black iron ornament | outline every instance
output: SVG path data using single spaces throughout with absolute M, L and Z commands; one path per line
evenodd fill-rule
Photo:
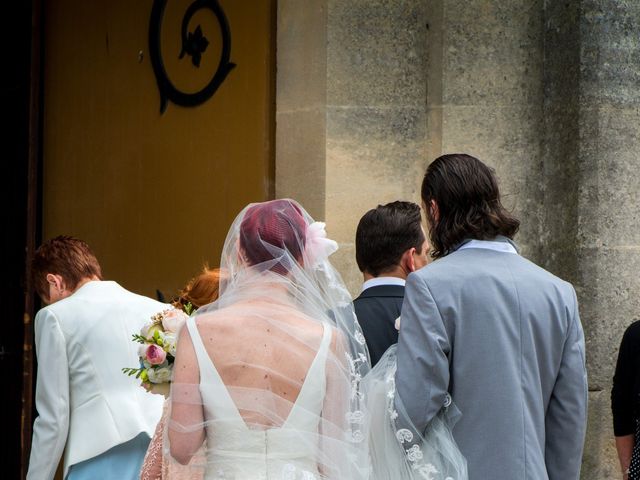
M 181 52 L 178 58 L 182 59 L 187 52 L 192 58 L 193 66 L 200 67 L 201 55 L 206 49 L 209 43 L 202 33 L 202 30 L 199 24 L 194 33 L 188 32 L 187 41 L 183 43 Z
M 161 48 L 161 27 L 167 0 L 154 0 L 151 14 L 149 32 L 149 46 L 151 62 L 159 89 L 161 102 L 160 109 L 161 114 L 165 112 L 169 101 L 181 106 L 190 107 L 202 104 L 212 96 L 223 82 L 231 70 L 235 67 L 235 63 L 230 62 L 231 38 L 229 26 L 224 12 L 216 0 L 196 0 L 188 7 L 182 20 L 181 31 L 182 48 L 179 56 L 180 60 L 186 55 L 190 55 L 192 64 L 196 67 L 200 66 L 202 56 L 206 51 L 210 41 L 205 36 L 199 24 L 193 32 L 188 31 L 190 21 L 198 10 L 208 9 L 213 12 L 220 26 L 222 41 L 222 48 L 217 70 L 206 86 L 197 92 L 191 93 L 186 93 L 179 90 L 170 79 L 166 71 L 162 57 Z

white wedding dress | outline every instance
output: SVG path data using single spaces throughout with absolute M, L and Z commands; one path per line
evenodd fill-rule
M 242 417 L 221 377 L 207 353 L 193 318 L 189 318 L 187 325 L 197 358 L 201 377 L 200 388 L 206 425 L 213 425 L 206 428 L 207 444 L 207 467 L 204 475 L 205 480 L 221 479 L 248 480 L 276 479 L 281 480 L 312 480 L 320 478 L 316 462 L 318 431 L 326 385 L 325 365 L 331 341 L 331 328 L 325 326 L 321 344 L 305 378 L 298 396 L 284 424 L 279 427 L 260 430 L 249 428 Z
M 189 334 L 179 338 L 171 388 L 171 415 L 166 427 L 166 447 L 175 460 L 203 472 L 206 480 L 467 480 L 466 464 L 451 435 L 452 417 L 445 408 L 423 435 L 416 431 L 395 394 L 394 375 L 397 364 L 393 348 L 371 372 L 366 344 L 353 310 L 351 296 L 327 257 L 338 245 L 325 237 L 324 225 L 313 220 L 298 203 L 285 199 L 249 205 L 237 216 L 226 238 L 220 265 L 226 274 L 217 302 L 201 308 L 186 324 Z M 210 355 L 218 362 L 218 371 Z

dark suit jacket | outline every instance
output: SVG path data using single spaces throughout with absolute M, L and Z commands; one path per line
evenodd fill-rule
M 398 342 L 398 332 L 395 328 L 395 320 L 400 316 L 404 295 L 404 287 L 397 285 L 380 285 L 365 289 L 353 302 L 355 312 L 362 329 L 370 354 L 372 366 L 376 364 L 388 348 Z

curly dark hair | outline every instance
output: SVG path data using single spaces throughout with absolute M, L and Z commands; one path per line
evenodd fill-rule
M 422 184 L 421 193 L 429 226 L 429 234 L 432 246 L 431 255 L 435 259 L 445 256 L 462 241 L 467 238 L 489 240 L 501 235 L 511 238 L 518 232 L 520 222 L 504 208 L 501 202 L 496 175 L 492 169 L 476 158 L 467 154 L 447 154 L 439 157 L 428 166 Z M 438 206 L 438 219 L 436 220 L 430 205 L 433 199 Z

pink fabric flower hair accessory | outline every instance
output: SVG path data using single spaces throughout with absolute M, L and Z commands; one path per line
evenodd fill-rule
M 323 222 L 313 222 L 307 227 L 305 248 L 307 259 L 310 263 L 309 267 L 313 268 L 326 259 L 332 254 L 338 250 L 338 243 L 328 238 L 325 230 L 326 224 Z

